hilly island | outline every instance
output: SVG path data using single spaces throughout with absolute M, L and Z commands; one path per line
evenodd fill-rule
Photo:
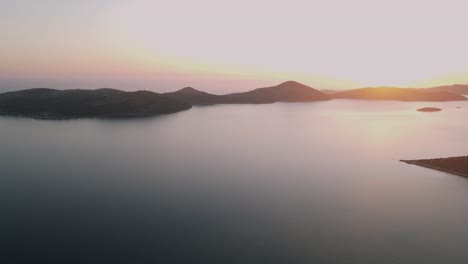
M 191 108 L 190 104 L 152 92 L 144 91 L 128 92 L 112 89 L 82 90 L 59 90 L 40 88 L 32 89 L 0 94 L 0 113 L 6 115 L 16 115 L 42 119 L 54 119 L 88 117 L 134 117 L 173 113 Z
M 397 88 L 387 87 L 365 88 L 327 93 L 294 81 L 287 81 L 275 86 L 260 88 L 245 92 L 220 95 L 211 94 L 188 87 L 172 92 L 162 94 L 148 91 L 127 92 L 108 88 L 93 90 L 59 90 L 44 88 L 38 88 L 4 93 L 0 95 L 0 114 L 22 116 L 41 119 L 55 119 L 89 117 L 138 117 L 173 113 L 189 109 L 194 105 L 235 104 L 265 104 L 279 102 L 307 102 L 326 101 L 334 99 L 385 100 L 433 102 L 452 101 L 464 101 L 468 100 L 465 96 L 451 91 L 455 88 L 463 92 L 460 86 L 437 87 L 437 89 L 430 89 Z

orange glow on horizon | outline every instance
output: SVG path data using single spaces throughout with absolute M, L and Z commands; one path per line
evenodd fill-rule
M 95 6 L 96 2 L 84 0 L 72 14 L 66 7 L 55 7 L 56 18 L 50 14 L 49 6 L 24 6 L 20 3 L 9 3 L 21 13 L 5 16 L 6 23 L 0 29 L 6 31 L 7 37 L 0 47 L 0 78 L 19 78 L 31 76 L 71 78 L 117 78 L 175 80 L 210 80 L 216 83 L 226 80 L 268 80 L 272 82 L 295 80 L 320 89 L 344 89 L 375 86 L 424 87 L 468 82 L 468 55 L 465 51 L 468 44 L 463 18 L 468 5 L 462 1 L 450 0 L 445 1 L 399 0 L 381 3 L 369 0 L 348 1 L 330 0 L 275 2 L 263 0 L 223 2 L 213 0 L 183 1 L 124 0 Z

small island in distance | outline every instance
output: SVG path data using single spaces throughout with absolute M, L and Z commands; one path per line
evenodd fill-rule
M 0 114 L 21 116 L 42 119 L 58 119 L 88 117 L 138 117 L 173 113 L 189 109 L 195 105 L 234 104 L 265 104 L 279 102 L 307 102 L 326 101 L 334 99 L 381 100 L 392 100 L 422 102 L 467 101 L 467 97 L 450 91 L 456 87 L 456 91 L 463 91 L 468 85 L 449 86 L 423 89 L 383 87 L 365 88 L 342 91 L 329 91 L 323 92 L 303 84 L 293 81 L 287 81 L 275 86 L 260 88 L 245 92 L 220 95 L 211 94 L 188 87 L 170 93 L 159 93 L 147 91 L 128 92 L 107 88 L 92 90 L 59 90 L 44 88 L 38 88 L 4 93 L 0 95 Z M 434 111 L 428 108 L 420 111 Z
M 442 109 L 434 107 L 426 107 L 418 109 L 417 110 L 417 111 L 422 112 L 438 112 L 442 110 Z

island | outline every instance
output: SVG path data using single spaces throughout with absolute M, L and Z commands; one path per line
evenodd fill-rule
M 235 93 L 222 96 L 223 103 L 258 103 L 263 104 L 263 103 L 286 102 L 310 102 L 331 100 L 332 97 L 315 89 L 300 83 L 293 81 L 287 81 L 275 86 L 255 89 L 251 91 L 240 93 Z
M 128 92 L 106 88 L 94 90 L 59 90 L 43 88 L 25 90 L 0 94 L 0 114 L 5 115 L 12 115 L 28 117 L 39 119 L 57 119 L 87 117 L 138 117 L 173 113 L 191 108 L 190 104 L 157 93 L 146 91 Z
M 432 159 L 410 160 L 399 160 L 408 164 L 417 165 L 423 167 L 432 169 L 456 175 L 468 178 L 468 156 L 463 156 L 459 157 L 440 158 Z
M 259 88 L 245 92 L 220 95 L 211 94 L 187 87 L 177 91 L 164 94 L 166 95 L 194 105 L 227 104 L 262 104 L 280 102 L 310 102 L 331 100 L 332 97 L 324 93 L 306 85 L 293 81 L 287 81 L 278 85 L 269 87 Z
M 13 115 L 44 119 L 54 119 L 88 117 L 135 117 L 174 113 L 189 109 L 195 105 L 234 104 L 266 104 L 280 102 L 313 102 L 326 101 L 335 99 L 376 100 L 390 100 L 428 102 L 459 101 L 467 101 L 468 98 L 462 95 L 445 91 L 431 91 L 412 88 L 402 88 L 386 87 L 364 88 L 341 91 L 330 90 L 320 91 L 311 87 L 295 81 L 287 81 L 274 86 L 259 88 L 250 91 L 220 95 L 212 94 L 189 87 L 172 92 L 162 93 L 143 91 L 128 92 L 109 88 L 104 88 L 93 90 L 60 90 L 45 88 L 38 88 L 2 93 L 0 95 L 0 115 Z M 422 108 L 417 111 L 426 112 L 432 112 L 442 110 L 437 108 Z
M 443 91 L 455 93 L 463 95 L 468 95 L 468 85 L 466 84 L 453 84 L 455 85 L 442 86 L 427 88 L 423 88 L 424 90 L 431 91 Z
M 395 100 L 411 102 L 432 102 L 455 101 L 466 101 L 468 100 L 465 96 L 458 94 L 445 91 L 427 91 L 419 89 L 409 88 L 381 87 L 370 87 L 368 88 L 364 88 L 349 90 L 344 91 L 331 94 L 334 98 L 347 99 L 372 100 Z
M 432 107 L 426 107 L 418 109 L 417 110 L 417 111 L 422 112 L 437 112 L 442 110 L 443 109 Z
M 216 95 L 201 91 L 195 89 L 191 87 L 185 87 L 185 88 L 178 90 L 174 92 L 165 93 L 164 95 L 175 99 L 180 100 L 193 105 L 210 105 L 217 104 L 222 102 L 222 96 Z

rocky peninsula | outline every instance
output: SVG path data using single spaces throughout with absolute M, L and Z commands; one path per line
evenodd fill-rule
M 468 178 L 468 156 L 463 156 L 459 157 L 440 158 L 432 159 L 410 160 L 399 160 L 408 164 L 416 165 L 440 171 L 456 175 Z

